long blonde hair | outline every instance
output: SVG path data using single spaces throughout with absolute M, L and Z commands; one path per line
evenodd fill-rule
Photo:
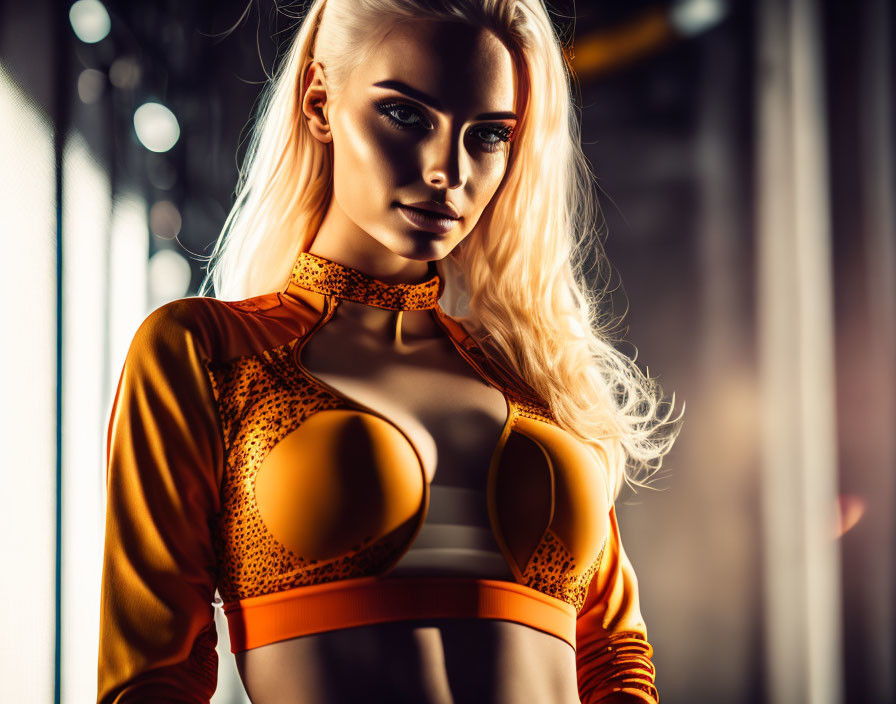
M 301 110 L 306 68 L 316 58 L 326 69 L 328 90 L 337 96 L 347 77 L 390 23 L 423 19 L 459 21 L 490 29 L 504 42 L 517 64 L 523 107 L 503 181 L 472 232 L 436 266 L 445 283 L 442 308 L 458 318 L 488 353 L 511 367 L 548 404 L 558 424 L 585 443 L 606 470 L 608 497 L 615 501 L 624 480 L 631 485 L 647 486 L 680 431 L 679 417 L 670 421 L 674 401 L 665 405 L 660 387 L 614 346 L 617 321 L 603 308 L 609 276 L 599 288 L 586 279 L 585 260 L 595 254 L 602 272 L 608 267 L 595 224 L 599 213 L 590 166 L 580 147 L 580 126 L 572 88 L 575 82 L 542 0 L 313 0 L 287 53 L 264 92 L 238 182 L 235 202 L 209 259 L 213 261 L 198 294 L 205 296 L 211 282 L 219 299 L 236 300 L 284 289 L 296 256 L 310 247 L 332 197 L 332 163 L 327 147 L 312 137 Z

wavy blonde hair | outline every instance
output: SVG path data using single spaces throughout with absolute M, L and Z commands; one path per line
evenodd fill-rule
M 608 266 L 595 224 L 599 213 L 591 171 L 580 145 L 580 127 L 572 91 L 575 81 L 542 0 L 312 0 L 287 53 L 264 91 L 237 186 L 235 202 L 209 259 L 213 261 L 198 294 L 205 296 L 211 282 L 219 299 L 235 300 L 284 289 L 296 256 L 310 247 L 332 197 L 332 163 L 327 147 L 312 137 L 301 109 L 306 68 L 314 58 L 325 66 L 329 91 L 337 96 L 349 75 L 391 24 L 422 19 L 462 22 L 494 31 L 511 53 L 518 69 L 522 107 L 504 179 L 472 232 L 436 266 L 445 283 L 442 308 L 459 319 L 492 358 L 512 368 L 549 405 L 558 424 L 586 444 L 607 472 L 607 496 L 615 502 L 624 480 L 631 486 L 647 486 L 679 433 L 679 417 L 670 421 L 674 400 L 666 407 L 660 387 L 614 346 L 615 319 L 601 308 L 608 290 L 586 280 L 584 262 L 589 254 L 596 255 L 602 273 Z

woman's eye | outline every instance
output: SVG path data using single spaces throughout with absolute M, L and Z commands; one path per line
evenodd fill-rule
M 427 130 L 431 129 L 428 123 L 417 110 L 403 103 L 390 103 L 386 102 L 375 105 L 381 114 L 393 125 L 399 129 L 420 129 Z M 501 148 L 502 143 L 511 141 L 513 130 L 510 126 L 503 125 L 495 128 L 477 128 L 471 131 L 486 152 L 494 152 Z
M 500 147 L 502 143 L 510 141 L 513 133 L 513 128 L 506 126 L 502 126 L 497 128 L 475 130 L 485 137 L 481 140 L 487 151 L 497 151 Z
M 413 128 L 424 124 L 421 116 L 418 112 L 403 104 L 385 103 L 385 104 L 376 105 L 380 112 L 393 124 L 400 129 Z

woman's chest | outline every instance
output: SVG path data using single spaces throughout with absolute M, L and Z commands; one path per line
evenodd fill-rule
M 222 423 L 226 452 L 221 511 L 216 531 L 221 597 L 228 602 L 341 579 L 386 574 L 412 549 L 430 512 L 433 485 L 467 490 L 472 511 L 466 519 L 486 531 L 504 560 L 500 578 L 511 579 L 580 607 L 591 576 L 597 567 L 607 533 L 604 479 L 601 468 L 584 446 L 537 410 L 488 382 L 482 368 L 447 340 L 394 354 L 320 333 L 263 352 L 209 367 Z
M 459 353 L 445 336 L 403 345 L 367 336 L 345 335 L 332 323 L 303 344 L 299 356 L 303 370 L 344 397 L 375 411 L 401 431 L 419 455 L 426 481 L 484 491 L 488 467 L 508 418 L 509 408 L 504 394 L 486 381 Z

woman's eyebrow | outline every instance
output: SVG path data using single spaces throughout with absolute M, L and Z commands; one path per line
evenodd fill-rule
M 445 112 L 441 104 L 438 100 L 424 92 L 405 83 L 397 80 L 385 80 L 372 84 L 376 87 L 380 87 L 394 90 L 402 93 L 426 105 L 435 111 L 443 113 Z M 496 112 L 483 113 L 473 118 L 476 120 L 494 120 L 509 119 L 518 120 L 517 115 L 511 111 L 500 111 Z

